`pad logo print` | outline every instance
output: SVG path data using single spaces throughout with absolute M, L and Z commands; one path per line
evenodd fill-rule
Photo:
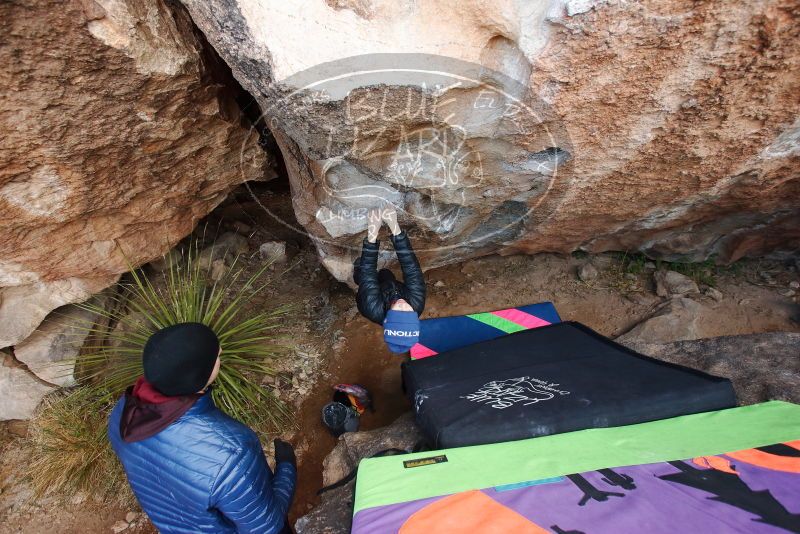
M 569 391 L 556 389 L 557 383 L 553 383 L 527 376 L 523 376 L 511 379 L 491 381 L 485 384 L 473 393 L 458 397 L 474 402 L 485 404 L 496 409 L 504 409 L 519 403 L 525 406 L 552 399 L 557 395 L 570 395 Z

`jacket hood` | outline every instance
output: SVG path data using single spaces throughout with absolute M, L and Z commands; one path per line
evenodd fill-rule
M 127 389 L 125 393 L 125 403 L 120 422 L 120 433 L 123 440 L 129 443 L 140 441 L 156 435 L 178 419 L 195 404 L 195 402 L 204 395 L 196 394 L 185 396 L 166 396 L 158 392 L 144 377 L 140 377 L 135 384 Z

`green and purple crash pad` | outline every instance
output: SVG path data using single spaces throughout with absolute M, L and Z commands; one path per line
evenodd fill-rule
M 508 334 L 562 322 L 552 302 L 540 303 L 494 311 L 421 320 L 419 342 L 412 347 L 410 353 L 411 359 L 422 359 L 469 345 L 493 339 Z
M 518 441 L 362 460 L 358 469 L 353 526 L 354 534 L 399 532 L 413 534 L 425 531 L 488 533 L 512 531 L 524 533 L 561 532 L 609 533 L 640 532 L 799 532 L 800 524 L 800 406 L 774 400 L 763 404 L 702 413 L 622 427 L 599 428 Z

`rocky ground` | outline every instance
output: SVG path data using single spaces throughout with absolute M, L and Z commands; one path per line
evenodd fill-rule
M 606 335 L 648 345 L 655 356 L 729 376 L 738 371 L 671 341 L 768 332 L 800 332 L 800 275 L 794 262 L 755 260 L 720 269 L 710 266 L 658 265 L 643 258 L 614 254 L 569 256 L 544 254 L 532 256 L 490 256 L 427 272 L 429 292 L 426 318 L 508 307 L 549 300 L 553 302 L 564 319 L 579 321 Z M 266 241 L 286 242 L 286 261 L 275 265 L 275 272 L 286 271 L 253 307 L 292 302 L 297 306 L 284 327 L 295 348 L 280 364 L 278 376 L 266 383 L 296 412 L 296 427 L 284 433 L 297 447 L 300 466 L 300 484 L 291 517 L 293 521 L 308 513 L 319 501 L 315 491 L 338 478 L 331 470 L 323 482 L 323 461 L 337 443 L 320 424 L 320 409 L 332 396 L 331 386 L 341 381 L 365 385 L 374 395 L 376 412 L 364 415 L 360 428 L 367 430 L 385 426 L 410 410 L 400 388 L 399 358 L 383 347 L 380 330 L 357 314 L 350 288 L 334 280 L 320 264 L 308 240 L 270 219 L 249 195 L 242 192 L 233 196 L 208 219 L 208 227 L 245 236 L 252 269 L 262 262 L 259 249 Z M 81 497 L 64 502 L 53 495 L 32 503 L 25 479 L 25 424 L 6 425 L 0 433 L 0 532 L 35 533 L 100 532 L 154 532 L 152 526 L 132 507 L 110 506 Z M 735 368 L 751 370 L 749 382 L 759 384 L 768 369 L 783 366 L 784 378 L 797 389 L 799 372 L 792 360 L 770 360 L 755 348 Z M 291 209 L 284 192 L 263 191 L 257 199 L 288 218 Z M 787 391 L 766 388 L 757 395 L 784 398 Z M 690 278 L 667 272 L 671 268 L 690 274 Z

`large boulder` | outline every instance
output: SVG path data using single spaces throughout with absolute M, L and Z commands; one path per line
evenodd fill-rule
M 29 371 L 48 383 L 64 387 L 75 385 L 74 367 L 81 348 L 89 335 L 98 317 L 91 311 L 75 305 L 69 305 L 53 311 L 29 337 L 14 347 L 14 354 L 17 360 L 25 365 Z M 97 301 L 96 305 L 102 306 L 102 302 Z
M 0 352 L 0 400 L 0 421 L 13 420 L 27 420 L 33 416 L 38 405 L 45 396 L 57 388 L 39 379 L 25 368 L 10 355 Z
M 800 333 L 774 332 L 770 333 L 720 337 L 662 343 L 631 340 L 623 343 L 636 350 L 658 359 L 700 370 L 731 379 L 740 404 L 750 404 L 771 400 L 783 400 L 800 404 Z
M 650 317 L 637 324 L 627 332 L 616 338 L 616 342 L 624 344 L 669 342 L 681 340 L 691 340 L 703 337 L 697 326 L 697 320 L 702 312 L 703 306 L 690 298 L 682 297 L 675 297 L 660 305 Z
M 256 134 L 244 126 L 226 68 L 207 48 L 182 7 L 163 0 L 24 0 L 0 4 L 0 207 L 0 348 L 16 344 L 28 336 L 52 309 L 83 300 L 115 282 L 119 274 L 162 254 L 184 236 L 239 182 L 265 177 L 267 161 Z
M 791 251 L 800 243 L 800 172 L 800 109 L 797 94 L 800 30 L 793 0 L 706 1 L 648 0 L 643 2 L 555 0 L 537 2 L 426 0 L 406 3 L 386 0 L 311 0 L 299 11 L 291 1 L 182 0 L 197 25 L 261 106 L 286 160 L 298 222 L 314 239 L 326 267 L 339 279 L 348 279 L 366 225 L 366 210 L 387 201 L 397 206 L 426 268 L 496 252 L 639 250 L 669 260 L 698 261 L 715 255 L 721 263 L 749 255 Z

